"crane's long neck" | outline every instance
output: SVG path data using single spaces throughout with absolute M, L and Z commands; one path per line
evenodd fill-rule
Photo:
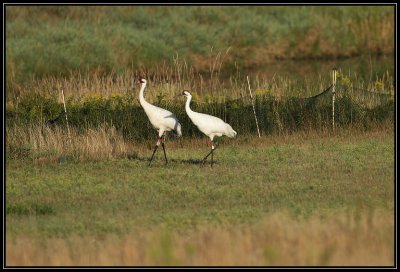
M 186 111 L 189 117 L 191 117 L 194 112 L 190 109 L 190 104 L 192 97 L 190 96 L 188 96 L 186 101 L 185 108 Z
M 144 107 L 148 105 L 150 104 L 145 100 L 144 95 L 144 90 L 146 86 L 146 83 L 142 83 L 141 86 L 139 96 L 140 104 Z

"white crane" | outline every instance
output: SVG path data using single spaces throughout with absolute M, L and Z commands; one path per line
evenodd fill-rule
M 219 137 L 224 135 L 232 138 L 236 136 L 237 132 L 233 130 L 231 126 L 219 118 L 206 114 L 195 112 L 190 109 L 190 103 L 192 98 L 191 94 L 187 91 L 183 91 L 182 95 L 186 96 L 187 98 L 185 106 L 186 112 L 189 117 L 194 124 L 198 127 L 198 129 L 210 138 L 212 144 L 210 153 L 207 154 L 202 161 L 202 164 L 204 164 L 208 156 L 211 154 L 211 167 L 213 164 L 213 153 L 216 148 L 214 144 L 214 137 L 217 136 Z
M 161 144 L 163 148 L 165 160 L 167 165 L 168 162 L 165 150 L 165 135 L 167 131 L 174 131 L 178 136 L 182 136 L 181 130 L 181 126 L 178 120 L 174 114 L 169 111 L 153 105 L 148 102 L 144 99 L 144 90 L 146 86 L 147 82 L 144 78 L 140 79 L 141 86 L 139 96 L 140 103 L 143 108 L 153 127 L 157 129 L 159 137 L 150 160 L 149 165 L 150 165 L 152 161 L 156 151 L 159 145 Z

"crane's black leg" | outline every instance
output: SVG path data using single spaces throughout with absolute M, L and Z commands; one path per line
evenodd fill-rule
M 161 143 L 162 143 L 163 151 L 164 151 L 164 155 L 166 163 L 167 165 L 168 163 L 168 162 L 166 154 L 164 140 L 165 142 L 165 135 L 164 133 L 164 138 Z
M 214 150 L 218 147 L 216 145 L 214 148 L 214 143 L 212 140 L 212 147 L 210 152 L 204 157 L 202 161 L 202 165 L 204 165 L 205 162 L 209 155 L 212 155 L 212 160 L 211 167 L 213 164 L 213 154 Z
M 213 165 L 213 151 L 211 154 L 211 168 Z
M 153 153 L 150 160 L 149 165 L 149 167 L 151 163 L 155 154 L 158 147 L 158 145 L 156 145 L 154 149 Z
M 163 138 L 159 138 L 155 147 L 149 163 L 149 167 L 157 150 L 160 143 L 160 140 Z

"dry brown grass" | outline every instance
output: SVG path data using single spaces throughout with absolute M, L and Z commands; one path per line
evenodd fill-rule
M 269 215 L 255 225 L 231 226 L 227 225 L 199 226 L 184 231 L 170 230 L 164 227 L 158 227 L 152 230 L 139 230 L 123 236 L 110 235 L 91 237 L 50 238 L 46 240 L 29 237 L 7 237 L 6 262 L 7 266 L 84 266 L 88 265 L 107 266 L 248 266 L 394 266 L 394 226 L 393 215 L 387 212 L 376 212 L 369 214 L 348 214 L 344 213 L 325 218 L 313 217 L 305 219 L 295 219 L 282 213 Z
M 173 104 L 183 103 L 183 100 L 178 101 L 178 96 L 184 90 L 189 90 L 192 94 L 196 103 L 208 103 L 213 100 L 224 104 L 227 100 L 241 99 L 246 103 L 250 103 L 247 81 L 239 71 L 235 74 L 225 78 L 221 76 L 221 67 L 225 61 L 227 53 L 219 52 L 210 63 L 208 75 L 204 75 L 197 73 L 192 66 L 188 65 L 186 60 L 175 57 L 173 66 L 160 65 L 152 72 L 141 70 L 127 70 L 122 73 L 113 73 L 105 74 L 101 70 L 90 73 L 75 72 L 66 77 L 47 77 L 43 79 L 34 79 L 22 86 L 11 82 L 7 91 L 7 109 L 14 110 L 18 109 L 21 101 L 34 95 L 53 99 L 62 104 L 61 88 L 64 90 L 67 107 L 98 99 L 107 99 L 118 98 L 130 105 L 139 105 L 138 96 L 140 85 L 138 81 L 139 77 L 146 77 L 148 81 L 145 96 L 148 101 L 156 104 L 162 101 Z M 304 98 L 314 96 L 328 87 L 331 83 L 329 70 L 317 80 L 305 81 L 306 86 L 300 86 L 298 81 L 282 76 L 276 76 L 273 71 L 250 75 L 251 87 L 254 95 L 269 95 L 278 101 L 293 97 Z M 386 95 L 392 102 L 394 98 L 393 78 L 388 72 L 380 78 L 368 83 L 358 80 L 356 74 L 348 75 L 340 72 L 338 83 L 336 98 L 341 98 L 345 93 L 361 105 L 370 108 L 381 104 Z
M 70 129 L 70 138 L 66 128 L 56 126 L 53 128 L 40 125 L 18 126 L 6 127 L 6 153 L 10 153 L 8 157 L 18 159 L 28 156 L 33 159 L 37 164 L 42 165 L 50 163 L 59 163 L 61 159 L 69 157 L 79 161 L 107 160 L 111 159 L 126 158 L 132 156 L 142 156 L 147 157 L 157 138 L 156 133 L 154 133 L 154 141 L 138 143 L 124 139 L 122 133 L 106 123 L 95 129 L 88 128 L 83 131 L 75 129 Z M 259 147 L 285 143 L 288 144 L 300 144 L 305 141 L 316 140 L 323 138 L 339 138 L 344 137 L 348 140 L 354 138 L 354 141 L 358 141 L 362 138 L 369 138 L 380 139 L 393 134 L 393 122 L 389 120 L 367 130 L 356 126 L 346 127 L 339 127 L 334 131 L 330 128 L 322 128 L 319 130 L 303 130 L 292 133 L 283 133 L 268 135 L 264 135 L 260 138 L 250 135 L 244 135 L 235 139 L 224 138 L 224 142 L 230 146 L 239 146 L 246 145 Z M 208 137 L 196 138 L 189 138 L 171 139 L 172 135 L 167 134 L 167 146 L 168 150 L 202 148 L 206 149 L 210 146 Z
M 7 101 L 16 104 L 26 96 L 39 95 L 58 98 L 58 102 L 62 104 L 61 91 L 59 90 L 63 89 L 67 100 L 75 103 L 87 99 L 85 98 L 101 97 L 105 98 L 117 95 L 125 97 L 134 97 L 134 101 L 138 101 L 139 87 L 140 89 L 139 78 L 144 77 L 149 81 L 146 90 L 146 100 L 155 101 L 160 97 L 164 99 L 171 100 L 175 99 L 176 95 L 182 93 L 182 90 L 190 90 L 197 93 L 202 96 L 206 94 L 211 95 L 221 95 L 221 90 L 228 87 L 231 91 L 227 95 L 231 98 L 237 98 L 242 89 L 246 86 L 244 81 L 239 86 L 232 76 L 227 84 L 220 79 L 221 69 L 223 64 L 226 60 L 229 48 L 224 52 L 217 52 L 210 57 L 209 70 L 205 76 L 195 71 L 193 66 L 188 64 L 186 60 L 180 58 L 177 54 L 173 59 L 173 65 L 160 64 L 151 71 L 144 69 L 136 70 L 128 69 L 122 73 L 118 73 L 113 71 L 107 74 L 100 68 L 90 73 L 80 72 L 71 72 L 67 77 L 58 77 L 50 76 L 40 79 L 34 78 L 22 85 L 10 80 L 7 91 Z
M 22 126 L 14 126 L 6 128 L 6 141 L 7 151 L 16 156 L 20 157 L 27 153 L 33 157 L 36 163 L 41 164 L 54 162 L 58 162 L 61 156 L 69 156 L 82 161 L 89 160 L 108 159 L 126 157 L 129 151 L 132 147 L 132 144 L 123 139 L 122 134 L 115 129 L 115 127 L 105 124 L 95 129 L 88 129 L 84 132 L 80 132 L 75 129 L 70 129 L 70 136 L 65 128 L 58 127 L 50 128 L 50 127 L 38 125 Z M 20 149 L 27 151 L 21 154 Z

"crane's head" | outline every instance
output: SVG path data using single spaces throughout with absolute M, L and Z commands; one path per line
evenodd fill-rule
M 146 84 L 147 82 L 144 78 L 140 78 L 139 81 L 141 84 Z
M 183 96 L 187 97 L 191 97 L 191 95 L 188 91 L 184 90 L 182 93 Z

